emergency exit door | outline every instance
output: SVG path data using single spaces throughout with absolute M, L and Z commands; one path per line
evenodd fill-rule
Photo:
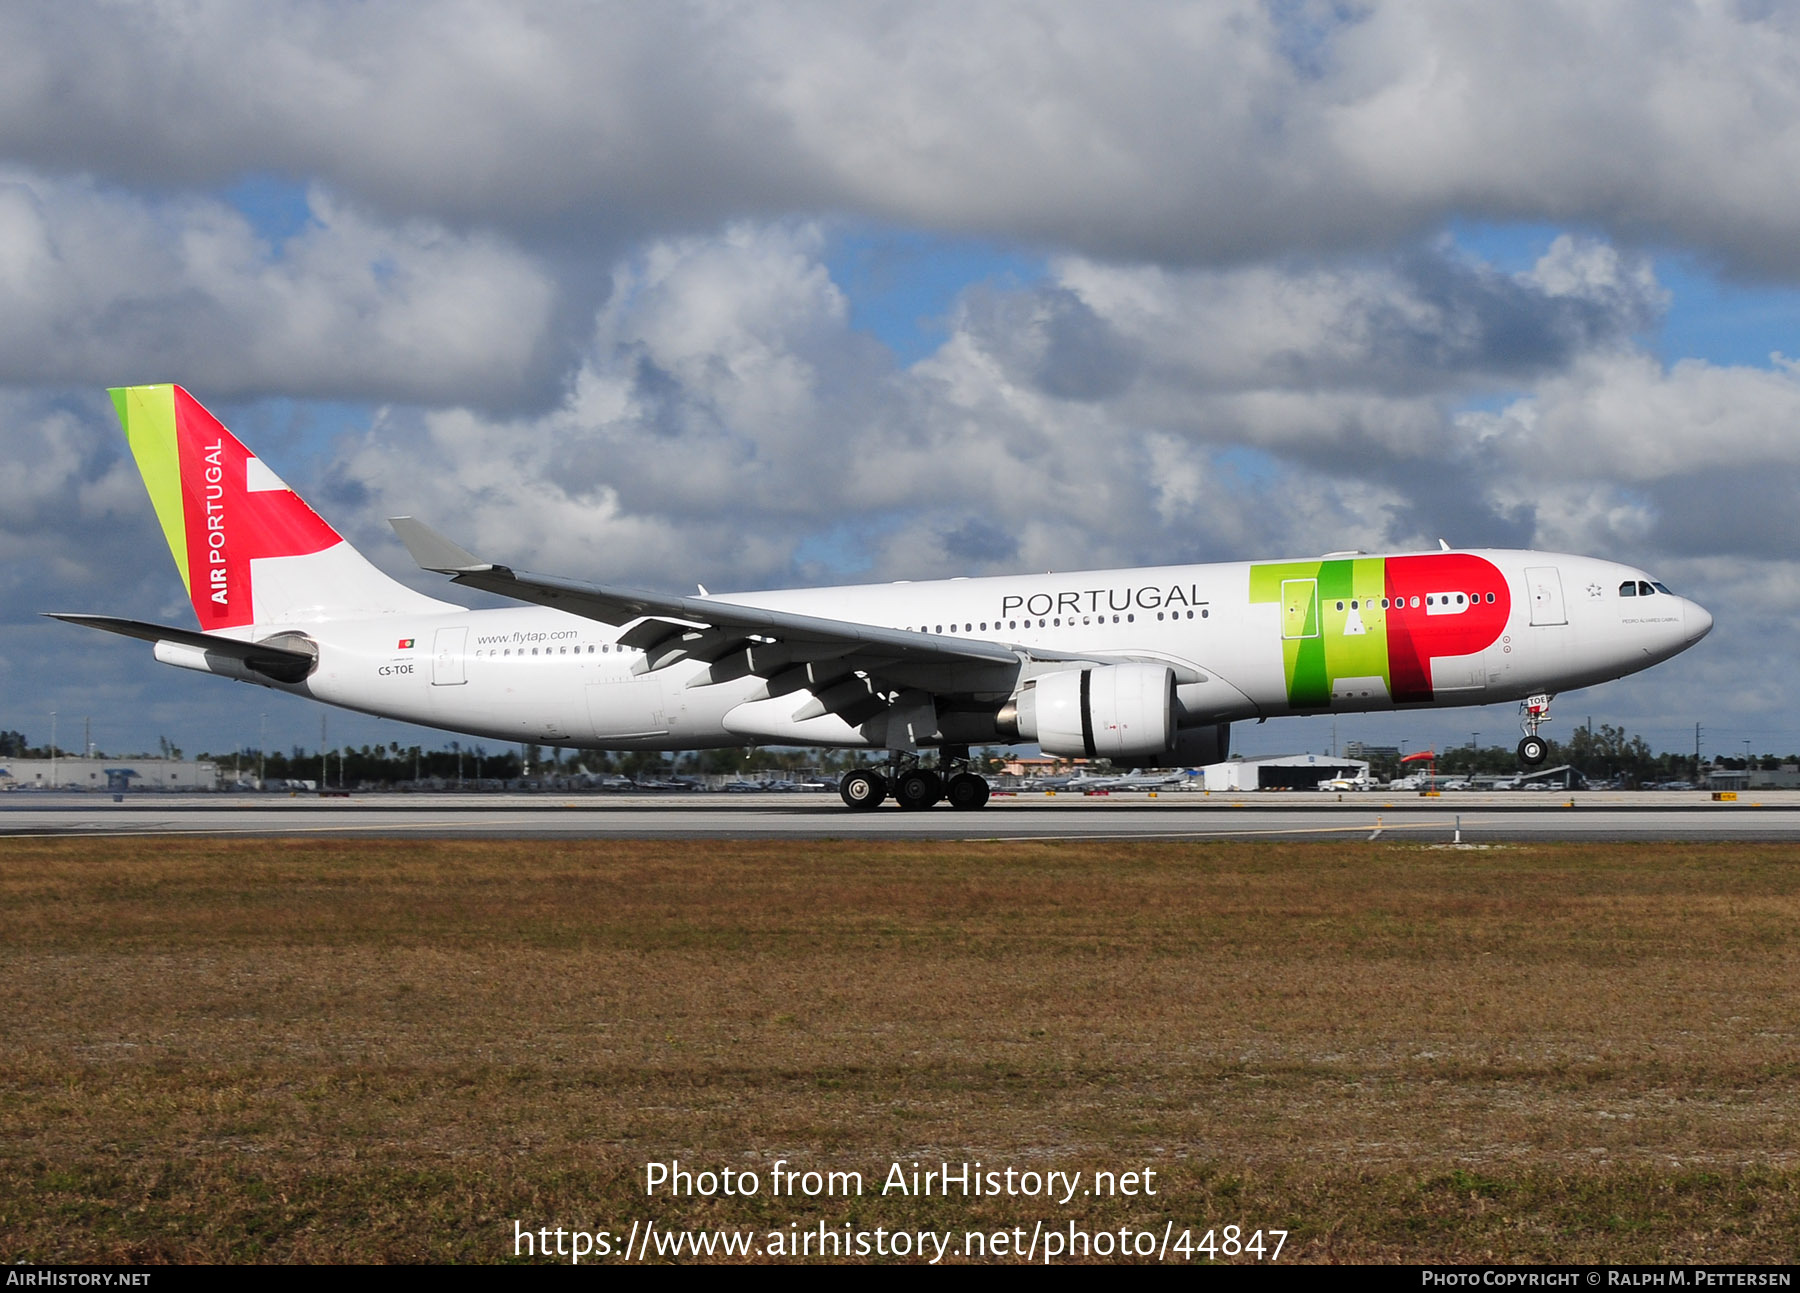
M 438 686 L 466 684 L 465 663 L 465 650 L 468 627 L 439 628 L 435 633 L 432 678 L 432 684 Z
M 1320 635 L 1317 579 L 1289 579 L 1282 581 L 1282 637 L 1287 640 L 1316 638 Z
M 1526 580 L 1531 599 L 1530 621 L 1531 625 L 1565 625 L 1567 620 L 1559 569 L 1552 567 L 1538 567 L 1525 570 Z

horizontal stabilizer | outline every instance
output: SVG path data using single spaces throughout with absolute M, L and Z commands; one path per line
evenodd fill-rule
M 295 649 L 302 639 L 293 634 L 284 634 L 285 643 L 257 642 L 123 618 L 74 613 L 46 613 L 47 617 L 155 643 L 172 643 L 242 663 L 253 672 L 281 682 L 299 682 L 310 673 L 316 661 L 316 650 Z

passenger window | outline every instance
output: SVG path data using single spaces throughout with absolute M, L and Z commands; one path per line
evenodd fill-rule
M 1619 593 L 1620 597 L 1636 597 L 1637 589 L 1636 581 L 1628 580 L 1620 584 Z

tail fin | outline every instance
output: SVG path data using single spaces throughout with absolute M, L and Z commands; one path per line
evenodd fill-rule
M 132 451 L 203 631 L 212 632 L 263 623 L 290 623 L 368 617 L 402 611 L 416 613 L 456 609 L 405 587 L 378 571 L 180 386 L 157 385 L 116 388 L 110 392 Z

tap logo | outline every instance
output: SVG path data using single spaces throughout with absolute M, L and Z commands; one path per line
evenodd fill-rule
M 1379 682 L 1395 704 L 1434 699 L 1433 662 L 1481 652 L 1498 640 L 1510 616 L 1510 594 L 1504 575 L 1488 560 L 1464 553 L 1435 553 L 1404 557 L 1343 559 L 1252 565 L 1250 575 L 1250 602 L 1280 604 L 1285 677 L 1290 704 L 1297 708 L 1329 708 L 1337 685 L 1348 680 L 1367 687 Z

